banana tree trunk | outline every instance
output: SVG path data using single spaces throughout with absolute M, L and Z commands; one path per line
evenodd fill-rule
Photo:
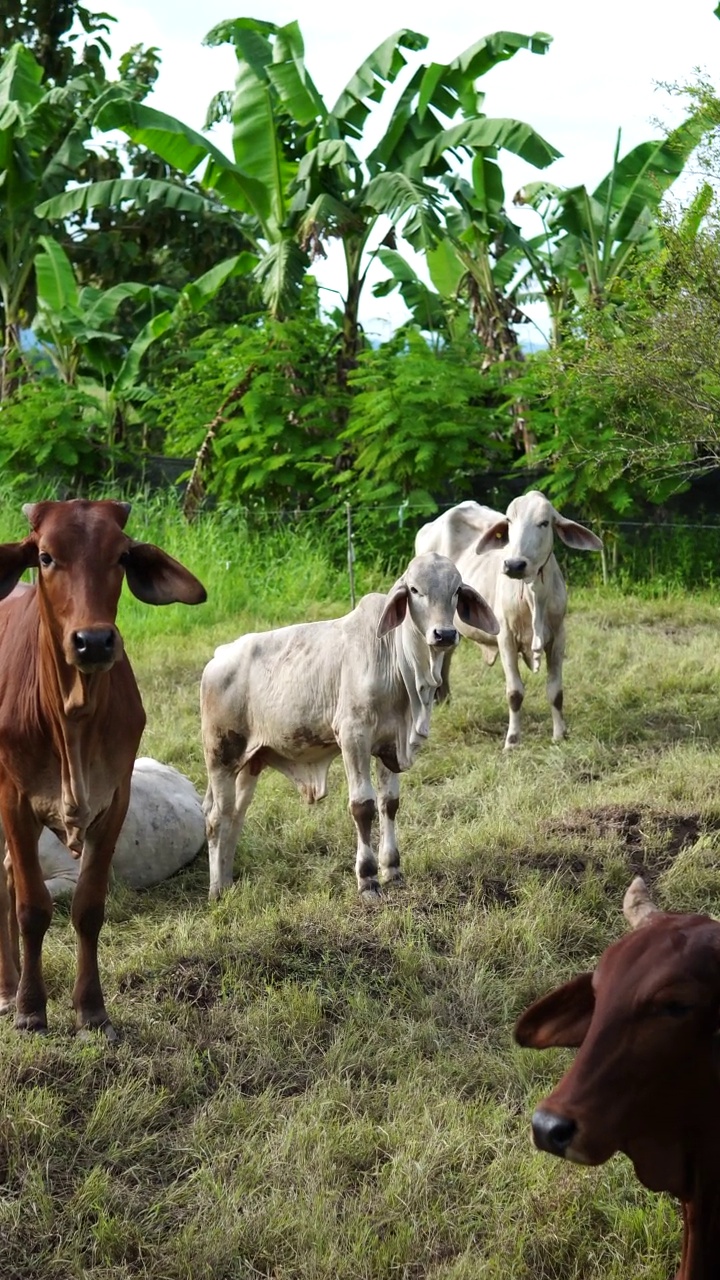
M 477 337 L 485 352 L 482 363 L 483 372 L 498 363 L 508 365 L 508 379 L 513 377 L 512 366 L 524 362 L 525 358 L 510 323 L 521 319 L 521 315 L 510 300 L 502 296 L 491 283 L 488 289 L 482 289 L 473 275 L 469 273 L 467 287 L 472 322 Z M 513 398 L 511 409 L 513 436 L 518 447 L 528 456 L 537 442 L 527 423 L 527 404 L 521 397 Z
M 18 384 L 17 368 L 20 350 L 19 339 L 19 327 L 11 322 L 6 322 L 3 331 L 3 339 L 2 356 L 0 362 L 0 403 L 7 399 L 17 388 Z

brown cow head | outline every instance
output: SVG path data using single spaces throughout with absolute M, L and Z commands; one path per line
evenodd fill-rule
M 26 568 L 38 568 L 38 595 L 41 613 L 67 663 L 86 674 L 108 670 L 123 654 L 122 638 L 114 622 L 124 575 L 135 596 L 149 604 L 200 603 L 207 597 L 204 588 L 188 570 L 157 547 L 133 541 L 123 531 L 131 506 L 123 502 L 74 500 L 66 502 L 44 501 L 23 507 L 33 531 L 22 542 L 0 545 L 0 600 L 9 594 Z
M 597 1165 L 619 1150 L 630 1157 L 640 1180 L 653 1191 L 665 1190 L 682 1199 L 690 1199 L 699 1161 L 718 1143 L 720 1118 L 717 1052 L 720 1016 L 720 925 L 706 916 L 666 914 L 651 908 L 640 916 L 643 927 L 610 946 L 602 955 L 594 972 L 583 974 L 533 1004 L 519 1019 L 514 1033 L 521 1046 L 540 1048 L 555 1046 L 580 1047 L 574 1062 L 553 1092 L 540 1105 L 532 1118 L 534 1142 L 542 1149 L 581 1163 Z

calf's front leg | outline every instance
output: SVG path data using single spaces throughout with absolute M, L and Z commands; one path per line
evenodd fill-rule
M 451 664 L 454 650 L 451 650 L 443 655 L 441 670 L 441 682 L 434 695 L 434 700 L 438 705 L 451 699 L 450 674 Z
M 117 791 L 109 807 L 93 821 L 86 834 L 78 879 L 72 899 L 71 917 L 77 938 L 77 959 L 76 980 L 72 996 L 76 1017 L 76 1025 L 79 1031 L 101 1030 L 109 1041 L 115 1041 L 117 1036 L 106 1010 L 100 980 L 98 964 L 98 939 L 104 921 L 106 900 L 111 862 L 126 813 L 130 794 L 130 777 Z
M 42 945 L 52 914 L 53 904 L 44 882 L 38 856 L 38 842 L 41 826 L 26 801 L 2 806 L 2 819 L 10 863 L 10 891 L 5 881 L 8 914 L 7 931 L 2 940 L 2 965 L 3 1009 L 9 1012 L 12 1006 L 13 973 L 17 973 L 18 950 L 16 933 L 10 918 L 14 898 L 17 927 L 22 940 L 22 956 L 15 1000 L 15 1026 L 22 1030 L 43 1031 L 47 1029 L 46 1003 L 47 999 L 42 970 Z
M 507 630 L 502 629 L 498 641 L 498 646 L 506 681 L 506 693 L 509 711 L 509 721 L 504 747 L 508 750 L 519 744 L 521 736 L 521 723 L 520 712 L 524 696 L 524 686 L 519 670 L 519 656 L 516 643 Z
M 14 1012 L 20 969 L 17 921 L 11 863 L 8 855 L 0 867 L 0 1015 Z
M 553 726 L 553 741 L 560 741 L 566 737 L 567 730 L 563 715 L 563 663 L 565 648 L 565 634 L 564 627 L 560 626 L 546 648 L 547 676 L 547 695 L 551 710 Z
M 381 882 L 385 885 L 401 886 L 404 881 L 400 869 L 400 857 L 396 840 L 395 820 L 399 806 L 400 779 L 398 774 L 392 772 L 378 759 L 376 763 L 378 800 L 380 816 L 379 865 Z
M 338 735 L 349 789 L 349 806 L 357 831 L 356 873 L 358 890 L 364 902 L 375 903 L 380 895 L 380 886 L 377 878 L 378 866 L 376 857 L 372 847 L 372 824 L 377 812 L 376 799 L 370 776 L 370 738 L 364 730 L 353 727 Z

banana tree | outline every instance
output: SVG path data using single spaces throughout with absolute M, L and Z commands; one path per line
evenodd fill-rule
M 476 82 L 494 66 L 524 49 L 543 55 L 551 44 L 549 36 L 498 32 L 480 40 L 449 63 L 420 65 L 403 89 L 382 138 L 364 162 L 360 160 L 351 142 L 361 137 L 370 112 L 370 101 L 378 101 L 392 65 L 389 61 L 395 37 L 383 45 L 363 64 L 324 122 L 318 141 L 301 162 L 292 206 L 301 214 L 300 233 L 304 243 L 320 252 L 325 239 L 337 237 L 343 245 L 347 274 L 343 329 L 343 368 L 351 368 L 358 348 L 358 304 L 372 259 L 385 248 L 395 249 L 398 225 L 406 242 L 427 255 L 437 252 L 445 234 L 444 212 L 447 200 L 447 180 L 459 158 L 473 156 L 473 163 L 494 167 L 499 149 L 509 150 L 542 169 L 560 154 L 527 124 L 515 120 L 487 118 L 481 110 L 483 99 Z M 380 235 L 389 220 L 390 232 Z
M 219 264 L 177 293 L 160 287 L 128 282 L 103 291 L 90 286 L 78 287 L 71 263 L 63 248 L 49 237 L 42 237 L 35 265 L 38 308 L 31 328 L 60 379 L 70 385 L 77 385 L 101 398 L 106 408 L 113 444 L 124 439 L 130 405 L 144 402 L 151 394 L 140 377 L 142 359 L 153 344 L 179 327 L 188 315 L 205 307 L 229 278 L 251 270 L 256 261 L 253 255 L 239 254 Z M 130 297 L 137 306 L 150 300 L 154 313 L 128 346 L 110 327 L 120 305 Z
M 550 37 L 499 33 L 485 38 L 450 63 L 420 66 L 403 90 L 383 137 L 366 161 L 360 160 L 354 144 L 363 137 L 367 120 L 407 64 L 407 55 L 426 48 L 426 36 L 404 29 L 387 38 L 362 64 L 329 110 L 305 67 L 303 38 L 296 22 L 283 26 L 243 17 L 215 27 L 206 39 L 210 45 L 233 44 L 239 68 L 234 93 L 220 98 L 233 123 L 233 159 L 227 158 L 201 134 L 141 103 L 114 102 L 97 116 L 100 127 L 123 129 L 136 144 L 148 147 L 185 174 L 199 174 L 199 187 L 238 216 L 254 220 L 262 254 L 256 271 L 272 314 L 281 315 L 291 306 L 312 257 L 323 253 L 326 240 L 339 238 L 344 250 L 347 277 L 344 291 L 341 372 L 352 363 L 358 342 L 358 307 L 369 261 L 380 245 L 370 243 L 381 219 L 402 223 L 403 234 L 412 244 L 426 248 L 436 243 L 442 232 L 441 206 L 445 195 L 437 177 L 450 170 L 457 153 L 494 155 L 506 147 L 542 168 L 559 154 L 528 126 L 514 120 L 490 120 L 481 113 L 482 98 L 474 82 L 490 68 L 523 48 L 544 54 Z M 56 217 L 120 196 L 97 188 L 76 189 L 51 205 Z M 123 186 L 122 196 L 131 199 L 131 186 Z M 393 231 L 377 236 L 387 242 Z
M 661 251 L 659 212 L 662 198 L 683 171 L 689 158 L 713 123 L 700 111 L 690 116 L 665 139 L 644 142 L 620 158 L 621 134 L 618 130 L 612 169 L 591 194 L 584 185 L 564 190 L 543 182 L 526 185 L 515 197 L 515 203 L 530 205 L 542 216 L 543 232 L 526 243 L 529 268 L 525 279 L 533 279 L 550 306 L 555 344 L 560 340 L 563 320 L 573 305 L 603 307 L 612 296 L 614 287 L 638 258 L 650 261 Z
M 89 74 L 76 75 L 62 86 L 47 88 L 43 83 L 43 68 L 31 52 L 18 42 L 0 60 L 0 288 L 0 307 L 2 314 L 2 363 L 0 367 L 0 400 L 11 387 L 10 366 L 19 350 L 19 332 L 33 310 L 33 266 L 42 238 L 53 229 L 47 201 L 62 195 L 86 163 L 95 113 L 117 97 L 126 97 L 137 91 L 137 86 L 121 80 L 109 85 Z

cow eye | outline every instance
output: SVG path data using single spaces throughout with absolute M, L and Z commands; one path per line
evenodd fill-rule
M 40 565 L 44 567 L 49 567 L 53 562 L 53 558 L 49 553 L 45 552 L 41 552 L 38 557 Z
M 545 520 L 540 522 L 539 523 L 539 527 L 544 528 L 548 527 L 549 525 L 549 520 Z
M 656 1008 L 656 1012 L 661 1016 L 673 1018 L 682 1018 L 693 1012 L 693 1006 L 683 1002 L 670 1000 L 659 1004 Z
M 420 594 L 417 588 L 411 585 L 410 590 L 411 594 L 416 595 Z

